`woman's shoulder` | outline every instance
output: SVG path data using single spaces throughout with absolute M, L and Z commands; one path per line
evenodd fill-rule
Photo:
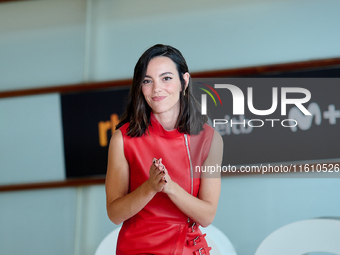
M 214 129 L 214 128 L 209 125 L 210 124 L 205 123 L 203 126 L 203 130 L 213 136 L 220 137 L 222 140 L 222 138 L 219 132 Z
M 190 135 L 192 143 L 193 144 L 196 146 L 200 145 L 201 146 L 208 145 L 209 148 L 210 146 L 215 135 L 214 135 L 216 131 L 210 126 L 208 124 L 204 124 L 201 131 L 196 135 Z
M 127 130 L 128 132 L 129 123 L 125 123 L 114 131 L 111 137 L 110 145 L 111 144 L 113 144 L 115 146 L 118 144 L 122 144 L 122 140 L 123 142 L 125 135 L 126 137 Z
M 203 127 L 203 133 L 204 131 L 206 138 L 207 136 L 210 142 L 211 143 L 218 144 L 220 145 L 221 143 L 223 147 L 223 140 L 221 136 L 218 131 L 217 131 L 212 127 L 206 123 L 205 123 Z
M 213 128 L 209 125 L 206 123 L 203 125 L 203 129 L 201 133 L 202 133 L 206 136 L 208 136 L 212 138 L 213 137 L 215 132 L 218 132 L 213 129 L 215 128 Z
M 120 127 L 119 128 L 118 130 L 120 130 L 123 136 L 124 135 L 125 136 L 128 131 L 129 126 L 129 122 L 128 122 L 124 124 Z

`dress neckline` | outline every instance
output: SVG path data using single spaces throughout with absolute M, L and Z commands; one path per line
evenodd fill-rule
M 151 127 L 152 131 L 156 133 L 157 135 L 168 138 L 175 138 L 183 136 L 184 134 L 181 133 L 177 130 L 179 129 L 167 130 L 161 125 L 152 112 L 151 113 L 151 117 L 150 115 L 151 121 Z

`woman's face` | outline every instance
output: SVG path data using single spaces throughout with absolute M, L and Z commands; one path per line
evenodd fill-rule
M 168 113 L 172 116 L 178 116 L 180 107 L 179 97 L 182 90 L 179 75 L 177 70 L 176 65 L 170 58 L 161 56 L 151 59 L 148 65 L 145 76 L 142 82 L 142 92 L 148 104 L 152 110 L 155 114 Z M 186 87 L 188 83 L 189 79 L 189 74 L 187 73 L 182 76 L 186 82 Z

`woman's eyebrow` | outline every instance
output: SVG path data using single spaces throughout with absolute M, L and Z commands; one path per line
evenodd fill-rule
M 165 72 L 161 74 L 160 73 L 159 77 L 166 75 L 175 75 L 171 72 Z M 146 78 L 151 78 L 152 80 L 152 77 L 146 74 L 145 77 Z
M 160 75 L 160 76 L 169 75 L 169 74 L 172 75 L 174 74 L 171 72 L 166 72 L 161 74 Z

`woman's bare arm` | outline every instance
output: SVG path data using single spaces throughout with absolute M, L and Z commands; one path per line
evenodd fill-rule
M 164 185 L 164 181 L 161 181 L 164 176 L 164 174 L 150 162 L 150 178 L 134 191 L 128 194 L 129 182 L 129 165 L 125 157 L 124 152 L 123 138 L 120 130 L 117 130 L 112 136 L 109 147 L 108 158 L 108 163 L 105 187 L 106 189 L 107 211 L 109 218 L 113 223 L 118 224 L 128 219 L 138 213 L 154 196 L 157 192 L 162 191 Z

